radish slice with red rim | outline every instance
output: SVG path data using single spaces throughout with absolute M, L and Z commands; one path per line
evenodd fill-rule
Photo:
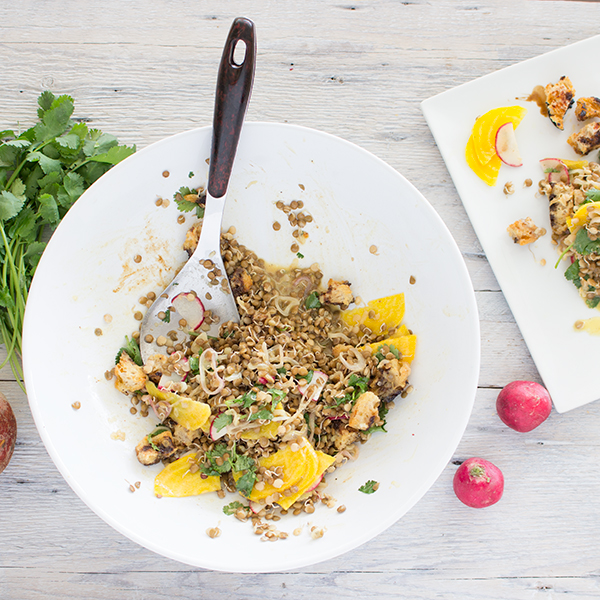
M 550 183 L 555 183 L 562 182 L 567 184 L 570 183 L 570 177 L 568 168 L 560 159 L 554 158 L 546 158 L 541 160 L 540 161 L 540 165 L 543 171 L 547 174 L 547 178 Z
M 517 167 L 522 166 L 523 162 L 520 155 L 512 122 L 507 122 L 499 127 L 496 133 L 495 144 L 496 153 L 502 162 L 508 166 Z
M 196 330 L 200 327 L 204 320 L 205 309 L 200 299 L 193 293 L 189 292 L 185 292 L 179 294 L 172 299 L 172 307 L 182 319 L 186 321 L 186 328 L 192 331 Z

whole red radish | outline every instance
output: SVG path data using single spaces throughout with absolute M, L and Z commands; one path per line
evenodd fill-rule
M 490 462 L 484 459 L 473 457 L 463 462 L 456 471 L 453 481 L 453 486 L 455 493 L 459 500 L 468 506 L 475 508 L 483 508 L 495 504 L 501 499 L 504 488 L 504 478 L 500 469 Z
M 9 462 L 13 453 L 17 434 L 17 425 L 15 417 L 11 407 L 4 395 L 0 393 L 0 474 L 5 469 Z
M 514 381 L 505 386 L 498 395 L 496 404 L 497 412 L 500 418 L 506 425 L 519 432 L 528 432 L 539 426 L 551 413 L 552 403 L 549 393 L 543 386 L 535 382 L 525 381 Z

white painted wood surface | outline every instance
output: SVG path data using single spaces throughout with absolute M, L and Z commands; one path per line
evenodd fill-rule
M 476 289 L 481 321 L 482 361 L 477 399 L 471 421 L 452 461 L 429 492 L 401 521 L 370 542 L 351 553 L 310 568 L 268 575 L 234 575 L 203 571 L 162 558 L 125 539 L 91 512 L 62 479 L 46 452 L 32 420 L 27 401 L 5 367 L 0 373 L 0 386 L 15 410 L 20 432 L 12 462 L 0 477 L 0 599 L 115 599 L 210 598 L 216 600 L 340 597 L 467 600 L 600 598 L 600 444 L 600 403 L 593 404 L 563 415 L 554 414 L 532 434 L 518 434 L 502 425 L 493 410 L 498 389 L 513 379 L 540 379 L 517 327 L 473 231 L 419 108 L 420 100 L 492 71 L 599 33 L 600 6 L 594 2 L 409 0 L 216 1 L 212 0 L 45 0 L 0 3 L 0 128 L 26 127 L 33 121 L 36 97 L 43 88 L 74 96 L 77 116 L 139 148 L 169 135 L 211 122 L 216 65 L 232 18 L 243 15 L 255 20 L 258 30 L 258 67 L 248 120 L 288 121 L 326 131 L 364 146 L 404 174 L 433 204 L 458 242 Z M 506 491 L 501 503 L 479 512 L 461 505 L 452 492 L 453 462 L 480 454 L 500 466 L 506 477 Z

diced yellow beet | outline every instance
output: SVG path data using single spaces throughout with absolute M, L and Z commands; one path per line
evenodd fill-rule
M 567 215 L 566 220 L 569 229 L 572 233 L 577 231 L 584 226 L 587 220 L 588 216 L 588 211 L 592 209 L 598 210 L 600 207 L 600 202 L 599 201 L 595 202 L 591 202 L 581 205 L 574 214 L 572 218 Z
M 335 462 L 335 458 L 321 451 L 316 451 L 316 453 L 318 460 L 317 472 L 313 480 L 299 487 L 298 492 L 283 497 L 277 502 L 281 507 L 286 510 L 304 494 L 318 484 L 322 478 L 326 470 Z
M 561 159 L 561 160 L 569 170 L 585 168 L 589 163 L 589 161 L 585 160 L 577 160 Z
M 182 497 L 193 496 L 221 489 L 220 476 L 209 476 L 203 480 L 200 471 L 191 472 L 190 468 L 193 463 L 188 460 L 195 454 L 186 454 L 167 466 L 155 477 L 154 488 L 155 495 L 166 497 Z
M 379 342 L 368 344 L 372 351 L 372 353 L 376 353 L 383 345 L 394 346 L 401 356 L 402 360 L 409 363 L 413 361 L 415 355 L 417 335 L 404 335 L 402 336 L 395 336 L 386 339 Z
M 211 414 L 211 409 L 209 405 L 195 400 L 182 398 L 172 404 L 172 410 L 169 416 L 177 423 L 189 430 L 193 430 L 203 428 L 209 421 Z
M 146 389 L 149 394 L 160 401 L 166 401 L 170 403 L 172 408 L 170 418 L 183 427 L 189 430 L 195 430 L 200 428 L 206 432 L 211 414 L 211 410 L 209 405 L 198 401 L 182 397 L 175 393 L 160 390 L 150 381 L 146 383 Z
M 363 324 L 375 333 L 378 333 L 399 325 L 404 317 L 405 307 L 405 302 L 404 293 L 398 294 L 381 298 L 368 302 L 366 306 L 353 309 L 341 312 L 341 317 L 346 325 L 351 326 Z M 368 316 L 372 310 L 375 314 L 374 319 Z
M 302 486 L 314 479 L 319 463 L 314 447 L 305 439 L 300 448 L 295 451 L 291 449 L 291 445 L 268 456 L 258 460 L 259 467 L 264 467 L 269 470 L 280 466 L 283 471 L 282 477 L 283 485 L 277 488 L 267 482 L 262 490 L 257 490 L 255 486 L 248 498 L 252 501 L 260 501 L 277 492 L 281 494 L 287 489 L 293 486 Z

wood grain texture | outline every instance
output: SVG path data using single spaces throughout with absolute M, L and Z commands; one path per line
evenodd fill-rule
M 592 404 L 563 415 L 554 414 L 536 431 L 523 436 L 506 428 L 496 416 L 494 405 L 498 390 L 511 380 L 540 378 L 461 203 L 420 110 L 420 101 L 466 81 L 598 33 L 600 5 L 589 2 L 491 1 L 465 3 L 452 0 L 359 0 L 339 3 L 328 0 L 283 1 L 147 0 L 89 2 L 24 0 L 0 4 L 0 128 L 24 128 L 33 123 L 36 97 L 43 88 L 75 97 L 76 116 L 141 148 L 168 135 L 211 123 L 217 67 L 226 33 L 234 16 L 248 16 L 257 23 L 258 43 L 257 72 L 248 120 L 289 121 L 336 134 L 371 151 L 405 175 L 432 203 L 457 241 L 472 278 L 480 314 L 482 358 L 478 392 L 471 422 L 452 460 L 426 496 L 400 522 L 357 550 L 314 567 L 269 575 L 234 575 L 201 571 L 155 555 L 118 534 L 83 504 L 56 470 L 33 423 L 27 401 L 6 367 L 0 370 L 0 388 L 15 409 L 19 430 L 14 458 L 0 478 L 0 600 L 67 599 L 308 599 L 325 597 L 475 600 L 599 598 L 600 528 L 600 443 L 600 405 Z M 507 484 L 501 503 L 478 512 L 461 505 L 451 491 L 456 462 L 481 454 L 502 468 Z

